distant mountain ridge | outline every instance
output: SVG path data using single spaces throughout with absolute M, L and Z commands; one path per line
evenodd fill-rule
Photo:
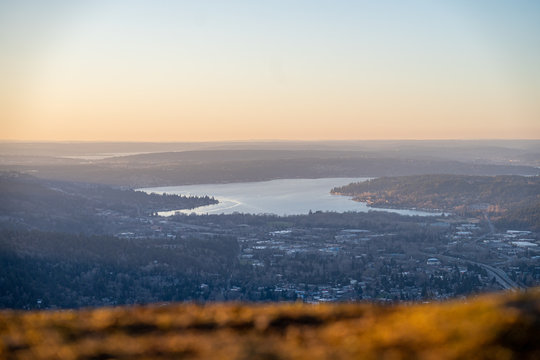
M 6 170 L 28 172 L 41 178 L 74 181 L 80 181 L 137 188 L 142 187 L 212 183 L 228 183 L 293 178 L 370 177 L 447 173 L 469 175 L 536 175 L 540 173 L 540 169 L 530 166 L 489 164 L 421 157 L 410 158 L 397 155 L 359 151 L 283 150 L 206 150 L 202 151 L 168 152 L 115 157 L 93 161 L 81 160 L 75 163 L 72 158 L 63 163 L 57 161 L 29 163 L 27 158 L 18 164 L 13 158 L 0 168 Z

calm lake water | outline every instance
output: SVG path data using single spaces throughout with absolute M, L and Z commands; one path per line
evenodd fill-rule
M 354 182 L 364 181 L 368 178 L 326 178 L 322 179 L 282 179 L 269 181 L 221 184 L 208 184 L 159 187 L 137 189 L 149 193 L 163 193 L 190 196 L 208 196 L 216 198 L 219 202 L 218 204 L 199 207 L 191 210 L 180 210 L 179 212 L 188 214 L 192 213 L 201 214 L 230 214 L 236 212 L 240 213 L 290 215 L 306 214 L 310 211 L 324 211 L 345 212 L 349 211 L 366 212 L 370 210 L 383 210 L 370 208 L 364 203 L 356 202 L 345 196 L 331 195 L 330 191 L 333 187 L 345 185 Z M 439 214 L 410 210 L 402 210 L 388 209 L 387 211 L 408 215 L 434 216 Z M 172 216 L 178 211 L 165 211 L 157 213 L 162 216 Z

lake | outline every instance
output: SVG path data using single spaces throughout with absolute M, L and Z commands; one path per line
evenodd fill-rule
M 236 213 L 291 215 L 306 214 L 310 211 L 322 211 L 345 212 L 349 211 L 366 212 L 372 210 L 383 210 L 406 215 L 432 216 L 441 214 L 413 210 L 379 209 L 370 208 L 364 203 L 352 201 L 349 197 L 330 194 L 330 190 L 335 187 L 355 182 L 365 181 L 369 178 L 324 178 L 322 179 L 283 179 L 267 181 L 220 184 L 206 184 L 143 188 L 137 190 L 149 193 L 161 193 L 189 196 L 209 196 L 219 200 L 218 204 L 199 207 L 195 209 L 157 212 L 161 216 L 170 216 L 178 212 L 188 214 L 192 213 L 201 214 L 227 214 Z

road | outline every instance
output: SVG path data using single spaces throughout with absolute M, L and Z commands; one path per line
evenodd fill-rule
M 486 264 L 474 261 L 459 257 L 437 254 L 425 254 L 431 257 L 437 257 L 443 259 L 460 261 L 472 264 L 479 266 L 483 268 L 487 271 L 489 275 L 493 276 L 498 283 L 505 289 L 513 290 L 520 289 L 525 289 L 521 286 L 508 277 L 508 275 L 502 270 Z

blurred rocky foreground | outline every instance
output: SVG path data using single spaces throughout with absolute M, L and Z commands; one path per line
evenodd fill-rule
M 73 311 L 46 311 L 34 312 L 0 311 L 0 358 L 5 359 L 311 359 L 536 359 L 540 359 L 540 288 L 526 292 L 489 295 L 463 301 L 409 306 L 379 306 L 367 304 L 311 305 L 299 304 L 279 304 L 257 305 L 234 304 L 142 306 Z

